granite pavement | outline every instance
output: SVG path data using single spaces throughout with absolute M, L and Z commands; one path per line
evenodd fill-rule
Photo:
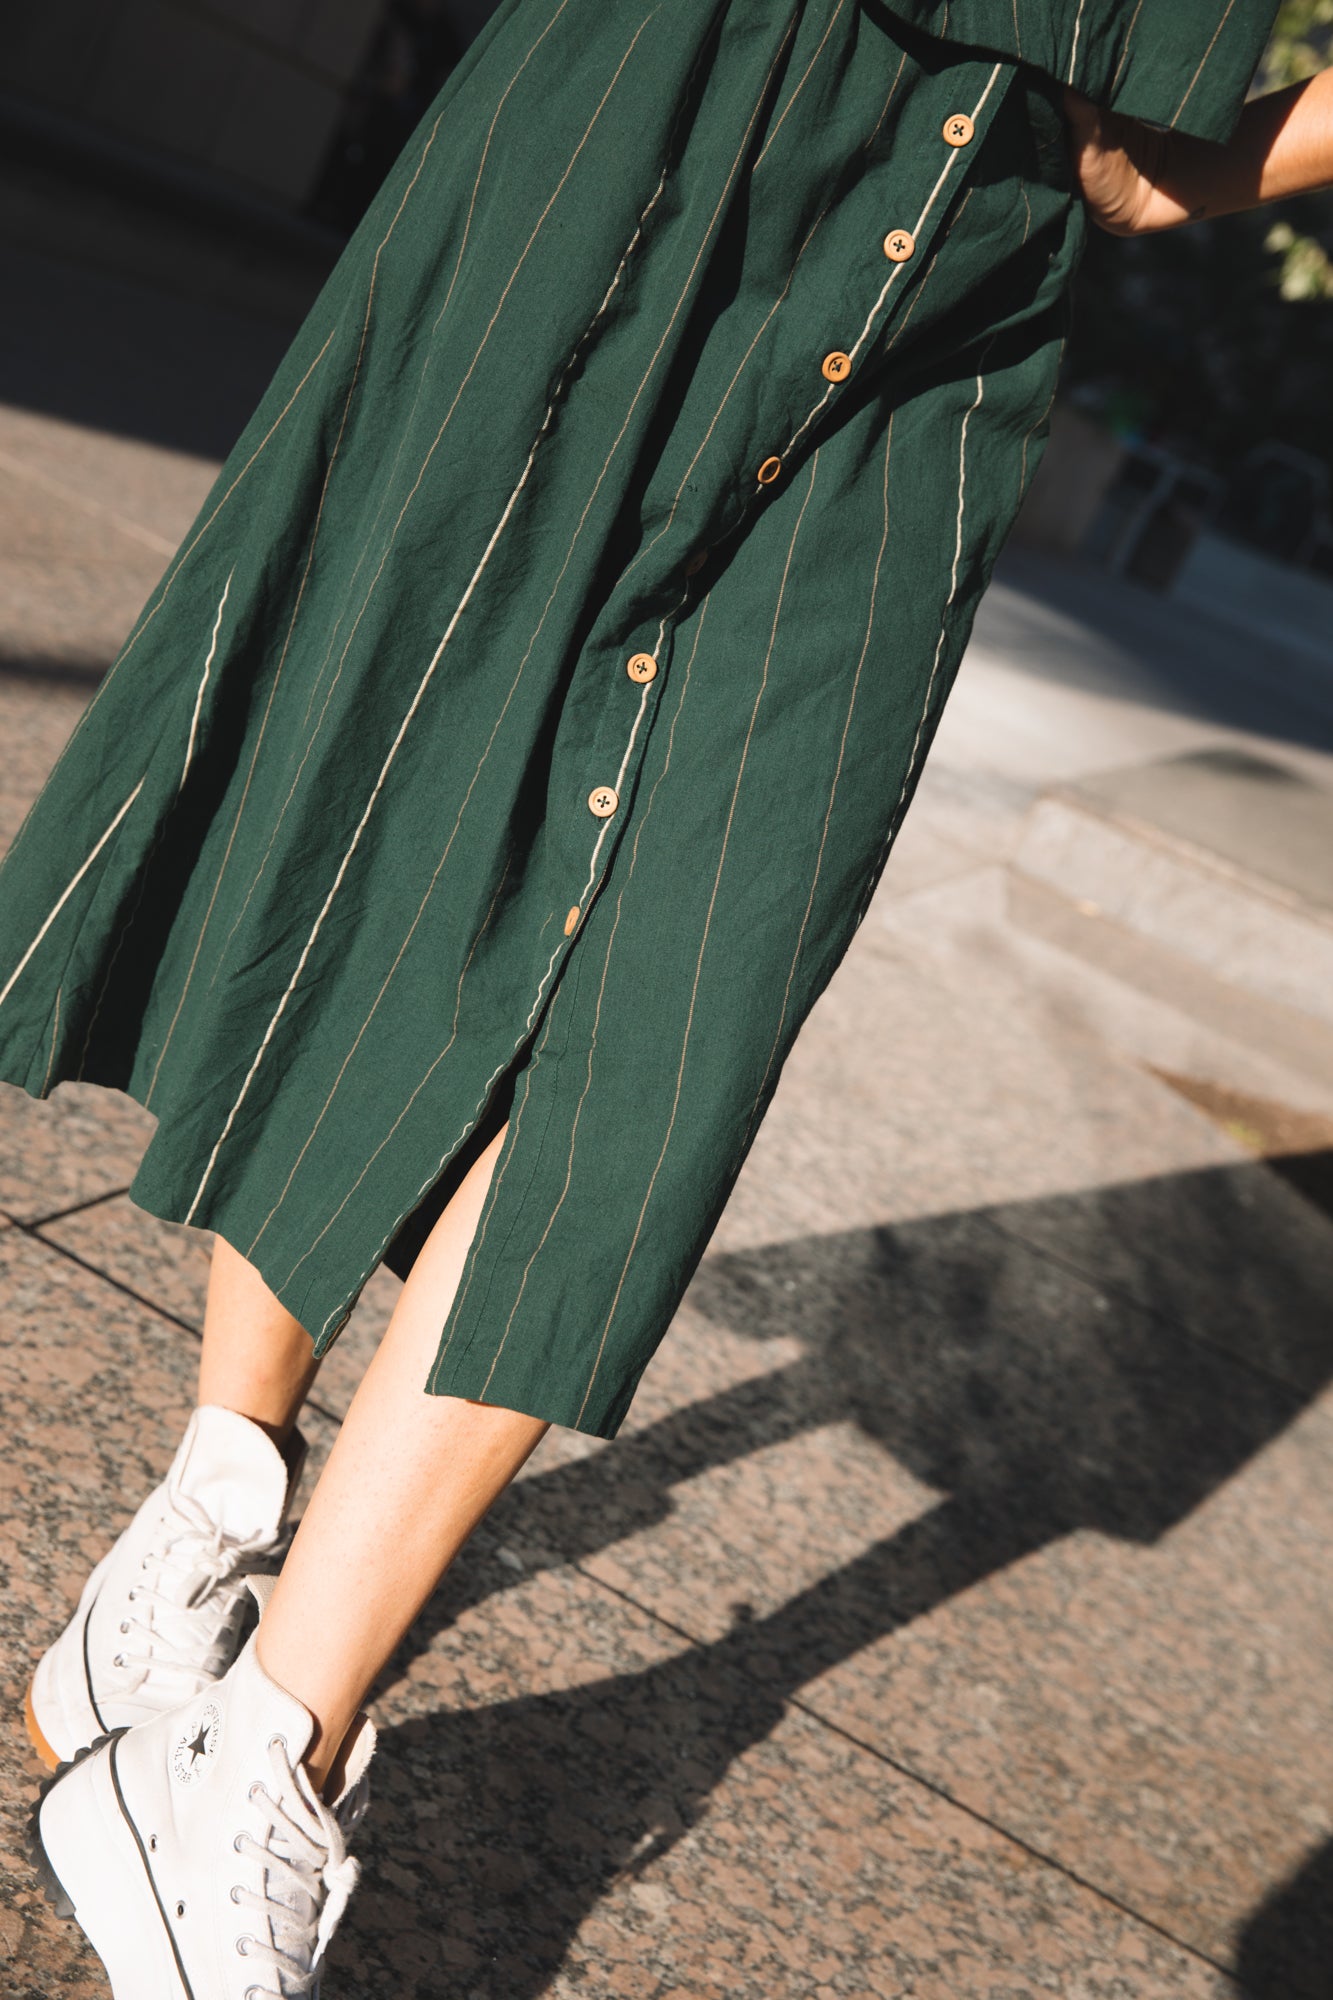
M 1333 790 L 1324 691 L 1306 675 L 1281 699 L 1253 644 L 1105 579 L 1016 552 L 1003 565 L 898 850 L 844 964 L 807 1024 L 711 1248 L 615 1442 L 553 1432 L 468 1546 L 374 1690 L 381 1735 L 362 1886 L 333 1945 L 328 2000 L 897 2000 L 1329 2000 L 1333 1945 L 1333 1034 L 1188 970 L 1088 910 L 1032 901 L 1008 865 L 1043 789 L 1132 761 L 1228 745 L 1277 759 Z M 5 1451 L 0 1458 L 0 2000 L 104 1994 L 98 1962 L 37 1893 L 23 1839 L 39 1776 L 20 1719 L 25 1680 L 93 1563 L 166 1465 L 191 1406 L 210 1238 L 142 1213 L 125 1196 L 152 1121 L 119 1093 L 63 1085 L 45 1102 L 0 1088 L 0 1277 Z M 283 347 L 285 325 L 0 244 L 13 287 L 0 422 L 0 839 L 9 839 Z M 381 1270 L 322 1368 L 304 1419 L 314 1477 L 399 1291 Z

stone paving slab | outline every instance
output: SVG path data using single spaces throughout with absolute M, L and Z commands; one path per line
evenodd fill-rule
M 213 1237 L 211 1232 L 160 1220 L 121 1195 L 88 1205 L 43 1226 L 41 1235 L 198 1333 L 202 1331 Z M 401 1288 L 400 1281 L 382 1266 L 369 1280 L 350 1322 L 322 1363 L 314 1396 L 322 1409 L 341 1419 L 372 1353 L 386 1326 Z
M 554 1432 L 478 1532 L 376 1690 L 383 1735 L 362 1889 L 336 1946 L 328 1998 L 464 2000 L 721 2000 L 1031 2000 L 1327 2000 L 1333 1919 L 1328 1582 L 1330 1225 L 1314 1204 L 1253 1161 L 1224 1124 L 1144 1068 L 1015 937 L 995 885 L 1041 789 L 1148 758 L 1242 745 L 1327 784 L 1324 724 L 1237 643 L 1218 649 L 1138 595 L 1017 559 L 990 595 L 905 832 L 847 960 L 806 1026 L 704 1265 L 614 1445 Z M 105 1992 L 91 1955 L 38 1904 L 17 1835 L 36 1778 L 16 1710 L 30 1660 L 61 1623 L 88 1567 L 168 1460 L 191 1403 L 210 1238 L 148 1217 L 124 1197 L 153 1121 L 122 1095 L 63 1085 L 46 1105 L 0 1088 L 0 1285 L 10 1401 L 0 1482 L 0 1693 L 0 2000 Z M 17 558 L 0 577 L 0 841 L 10 838 L 93 686 L 281 351 L 276 332 L 28 256 L 0 259 L 24 278 L 0 338 L 18 406 L 0 410 L 0 520 Z M 381 1272 L 323 1367 L 307 1422 L 315 1474 L 399 1289 Z
M 370 2000 L 516 2000 L 540 1994 L 747 2000 L 912 1993 L 929 2000 L 984 2000 L 1025 1987 L 1027 1965 L 1041 1961 L 1043 1991 L 1077 2000 L 1216 2000 L 1228 1985 L 1208 1967 L 807 1715 L 787 1710 L 781 1685 L 766 1686 L 744 1641 L 699 1648 L 566 1564 L 528 1575 L 487 1523 L 390 1669 L 376 1705 L 383 1730 L 363 1887 L 336 1945 L 328 1985 Z M 6 1576 L 0 1753 L 6 1772 L 0 1828 L 6 1996 L 100 1995 L 104 1982 L 77 1930 L 56 1920 L 30 1881 L 22 1830 L 38 1781 L 21 1724 L 22 1691 L 33 1655 L 57 1630 L 88 1567 L 166 1462 L 189 1406 L 194 1344 L 181 1331 L 22 1230 L 0 1238 L 0 1286 L 9 1346 L 8 1450 L 0 1474 Z
M 1144 937 L 1186 955 L 1221 980 L 1333 1026 L 1333 922 L 1328 911 L 1276 891 L 1269 883 L 1238 872 L 1230 863 L 1147 826 L 1106 810 L 1097 798 L 1073 789 L 1045 797 L 1033 807 L 1014 864 L 1026 876 L 1049 886 L 1080 906 L 1089 906 Z M 1309 790 L 1326 801 L 1330 843 L 1333 848 L 1333 796 Z M 1326 846 L 1323 867 L 1329 873 Z
M 805 1233 L 895 1222 L 1235 1163 L 1246 1156 L 1235 1141 L 1136 1064 L 1117 1055 L 1025 973 L 985 907 L 954 922 L 911 921 L 904 906 L 883 894 L 873 905 L 834 979 L 808 1018 L 722 1220 L 714 1248 L 736 1249 Z
M 88 1084 L 60 1084 L 46 1100 L 35 1099 L 13 1085 L 0 1084 L 0 1208 L 20 1221 L 31 1222 L 128 1186 L 154 1127 L 154 1119 L 125 1095 Z
M 1326 1504 L 1329 1414 L 1301 1417 L 1302 1398 L 1280 1383 L 1260 1384 L 1165 1321 L 1103 1293 L 1020 1241 L 997 1242 L 993 1217 L 958 1217 L 708 1259 L 647 1378 L 623 1438 L 609 1448 L 557 1433 L 478 1537 L 476 1562 L 445 1593 L 470 1612 L 487 1591 L 572 1564 L 681 1631 L 715 1646 L 741 1621 L 756 1682 L 801 1701 L 1213 1957 L 1227 1960 L 1274 1876 L 1298 1868 L 1312 1838 L 1330 1832 L 1328 1758 L 1308 1751 L 1329 1741 Z M 115 1261 L 87 1230 L 116 1216 L 122 1270 L 197 1315 L 207 1263 L 205 1238 L 141 1216 L 124 1200 L 98 1204 L 47 1228 L 82 1256 Z M 398 1290 L 384 1277 L 384 1311 Z
M 0 513 L 7 531 L 0 557 L 0 658 L 22 661 L 29 657 L 85 663 L 100 670 L 117 651 L 175 546 L 162 539 L 150 543 L 120 516 L 46 474 L 23 466 L 3 448 L 4 425 L 0 422 Z M 77 536 L 69 534 L 70 508 L 81 504 L 83 515 Z
M 687 1336 L 682 1318 L 663 1352 L 683 1388 L 715 1327 L 788 1338 L 800 1355 L 731 1390 L 678 1406 L 604 1457 L 550 1482 L 577 1506 L 573 1545 L 588 1571 L 700 1639 L 717 1644 L 742 1610 L 760 1675 L 1202 1951 L 1223 1961 L 1273 1876 L 1299 1863 L 1314 1836 L 1332 1834 L 1333 1505 L 1328 1497 L 1333 1395 L 1309 1412 L 1286 1386 L 1266 1382 L 1017 1243 L 999 1252 L 983 1218 L 965 1217 L 783 1245 L 705 1264 L 690 1298 L 714 1323 Z M 548 1535 L 559 1519 L 536 1484 L 521 1496 Z
M 376 1888 L 350 1916 L 329 1974 L 364 1953 L 366 2000 L 408 1993 L 520 2000 L 593 1993 L 630 1999 L 759 2000 L 912 1995 L 931 2000 L 970 2000 L 1030 1992 L 1037 1963 L 1043 1992 L 1085 2000 L 1226 1992 L 1215 1973 L 869 1755 L 754 1685 L 743 1649 L 685 1648 L 629 1605 L 588 1602 L 586 1588 L 557 1573 L 511 1590 L 505 1608 L 478 1607 L 438 1638 L 390 1698 L 397 1720 L 384 1741 L 386 1811 L 398 1810 L 415 1831 L 411 1850 L 394 1857 L 391 1898 Z M 392 1938 L 395 1923 L 406 1925 L 411 1948 Z

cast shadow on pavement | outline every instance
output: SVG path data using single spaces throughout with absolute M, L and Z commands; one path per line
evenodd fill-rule
M 852 1423 L 940 1496 L 917 1519 L 779 1606 L 643 1671 L 398 1726 L 381 1762 L 382 1826 L 419 1825 L 420 1901 L 404 1932 L 402 1892 L 383 1915 L 384 1863 L 404 1889 L 402 1843 L 377 1854 L 369 1826 L 366 1896 L 348 1915 L 351 1948 L 401 1972 L 403 1991 L 443 1930 L 465 1993 L 480 1976 L 508 2000 L 537 2000 L 605 1887 L 665 1851 L 707 1812 L 710 1793 L 814 1678 L 1058 1538 L 1086 1529 L 1148 1548 L 1189 1516 L 1289 1426 L 1333 1371 L 1327 1288 L 1333 1232 L 1321 1214 L 1256 1163 L 836 1236 L 805 1238 L 705 1260 L 688 1295 L 691 1310 L 739 1335 L 795 1337 L 800 1358 L 651 1423 L 587 1458 L 523 1480 L 491 1516 L 501 1540 L 526 1552 L 528 1568 L 580 1560 L 666 1518 L 679 1483 L 824 1424 Z M 1327 1854 L 1269 1899 L 1249 1923 L 1240 1967 L 1244 2000 L 1327 2000 Z M 388 1673 L 400 1674 L 428 1632 L 515 1581 L 484 1547 L 467 1550 Z M 423 1794 L 439 1804 L 426 1821 L 410 1817 Z
M 1331 1842 L 1313 1852 L 1289 1879 L 1277 1885 L 1248 1921 L 1240 1939 L 1237 1954 L 1236 1977 L 1242 2000 L 1324 2000 L 1333 1989 L 1333 1846 Z

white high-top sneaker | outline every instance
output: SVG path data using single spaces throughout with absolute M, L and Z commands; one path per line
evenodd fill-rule
M 59 1913 L 75 1916 L 106 1968 L 115 2000 L 316 2000 L 323 1955 L 358 1878 L 346 1844 L 368 1801 L 367 1769 L 376 1743 L 373 1725 L 363 1715 L 348 1759 L 346 1783 L 332 1806 L 317 1794 L 301 1762 L 315 1727 L 305 1707 L 267 1676 L 257 1660 L 255 1632 L 223 1679 L 180 1707 L 98 1744 L 45 1787 L 34 1814 L 34 1858 Z M 255 1577 L 250 1586 L 262 1608 L 275 1580 Z
M 87 1580 L 76 1613 L 37 1665 L 25 1706 L 29 1734 L 42 1761 L 52 1770 L 112 1730 L 132 1726 L 179 1704 L 221 1675 L 236 1657 L 254 1617 L 254 1602 L 245 1585 L 250 1572 L 278 1567 L 286 1542 L 285 1522 L 306 1448 L 297 1434 L 286 1458 L 257 1424 L 222 1406 L 204 1405 L 194 1411 L 170 1470 Z

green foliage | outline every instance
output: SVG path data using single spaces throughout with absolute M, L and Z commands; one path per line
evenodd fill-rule
M 1278 287 L 1284 301 L 1294 302 L 1333 298 L 1333 259 L 1315 238 L 1298 233 L 1287 220 L 1273 223 L 1264 240 L 1264 248 L 1281 256 L 1281 273 Z
M 1280 10 L 1261 71 L 1263 87 L 1271 89 L 1308 78 L 1326 66 L 1333 32 L 1333 0 L 1286 0 Z
M 1333 397 L 1329 393 L 1329 357 L 1333 352 L 1333 191 L 1138 239 L 1115 239 L 1093 228 L 1081 276 L 1069 366 L 1072 379 L 1122 433 L 1152 437 L 1224 471 L 1253 444 L 1274 438 L 1317 452 L 1333 466 Z M 1333 59 L 1333 0 L 1285 0 L 1259 75 L 1258 90 L 1278 88 L 1319 71 Z

